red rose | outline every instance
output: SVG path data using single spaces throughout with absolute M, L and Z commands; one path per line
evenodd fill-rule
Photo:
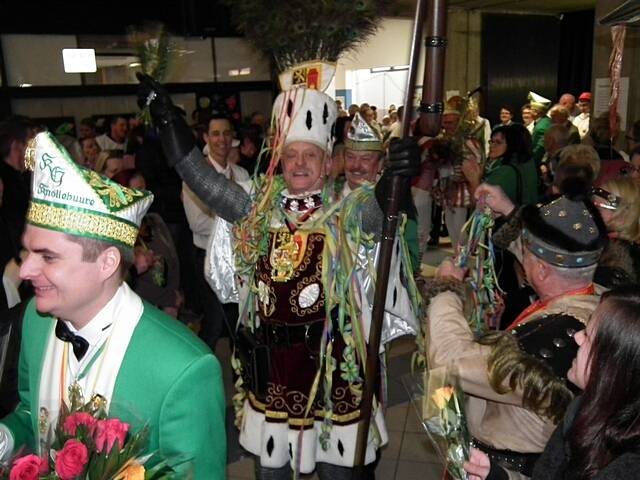
M 127 433 L 129 429 L 129 424 L 122 422 L 118 419 L 98 420 L 95 431 L 95 441 L 97 450 L 101 453 L 106 450 L 109 454 L 117 439 L 120 450 L 123 447 Z
M 87 447 L 81 442 L 72 438 L 66 442 L 61 450 L 57 452 L 55 460 L 55 470 L 61 480 L 71 480 L 80 475 L 83 471 L 89 459 L 89 453 Z
M 48 467 L 46 459 L 43 459 L 34 454 L 30 454 L 20 458 L 15 461 L 10 471 L 9 480 L 36 480 L 39 478 L 39 474 L 44 474 L 48 473 Z
M 77 428 L 81 425 L 85 426 L 89 434 L 89 435 L 93 435 L 97 421 L 95 417 L 88 413 L 83 412 L 79 412 L 68 416 L 65 420 L 63 424 L 63 429 L 66 434 L 73 436 L 75 436 L 77 432 Z

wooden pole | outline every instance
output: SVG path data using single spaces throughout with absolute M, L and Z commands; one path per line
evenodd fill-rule
M 378 261 L 376 282 L 371 324 L 367 350 L 364 390 L 360 408 L 360 417 L 356 447 L 353 477 L 357 479 L 363 479 L 367 476 L 364 465 L 372 412 L 374 391 L 377 385 L 379 351 L 390 266 L 398 221 L 399 200 L 400 194 L 410 188 L 410 179 L 405 177 L 393 176 L 385 201 L 385 216 L 382 231 L 380 255 Z M 417 0 L 414 23 L 410 64 L 405 95 L 403 117 L 403 138 L 407 138 L 410 132 L 416 77 L 422 38 L 422 31 L 427 8 L 427 0 Z M 446 8 L 443 8 L 443 1 L 431 1 L 440 5 L 439 14 L 446 14 Z M 444 77 L 441 72 L 440 78 Z
M 420 134 L 433 137 L 439 134 L 441 114 L 444 109 L 443 102 L 443 93 L 446 38 L 446 0 L 432 0 L 429 6 L 427 32 L 425 43 L 427 48 L 423 84 L 423 93 L 419 116 Z

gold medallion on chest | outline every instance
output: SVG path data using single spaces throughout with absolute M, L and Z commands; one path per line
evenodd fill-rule
M 298 231 L 291 233 L 287 231 L 279 231 L 274 234 L 271 247 L 270 260 L 272 280 L 276 282 L 288 282 L 293 276 L 296 269 L 300 264 L 305 254 L 307 245 L 308 233 Z

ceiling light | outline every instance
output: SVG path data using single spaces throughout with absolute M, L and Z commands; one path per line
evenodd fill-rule
M 62 51 L 64 68 L 65 73 L 88 73 L 97 71 L 96 58 L 94 49 L 63 49 Z

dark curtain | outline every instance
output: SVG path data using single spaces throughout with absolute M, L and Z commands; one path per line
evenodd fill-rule
M 556 99 L 558 64 L 558 46 L 560 26 L 560 20 L 556 16 L 497 14 L 483 14 L 482 54 L 482 74 L 484 90 L 483 99 L 484 103 L 483 116 L 487 117 L 493 125 L 497 124 L 500 107 L 505 104 L 512 106 L 516 112 L 514 120 L 520 122 L 520 107 L 526 103 L 528 91 L 533 91 L 553 101 Z
M 595 11 L 591 10 L 563 14 L 560 23 L 557 98 L 564 93 L 571 93 L 577 97 L 580 93 L 591 90 L 592 57 Z

